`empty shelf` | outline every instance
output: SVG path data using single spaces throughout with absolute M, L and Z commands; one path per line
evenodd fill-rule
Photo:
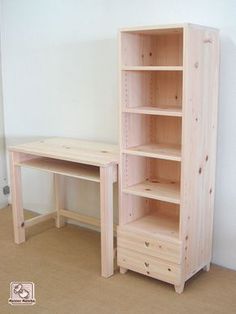
M 144 144 L 146 145 L 142 145 L 129 148 L 124 150 L 124 154 L 125 153 L 133 155 L 150 157 L 176 161 L 181 161 L 181 148 L 179 145 L 165 144 Z
M 57 159 L 42 157 L 44 158 L 37 158 L 18 163 L 17 165 L 25 167 L 34 168 L 40 170 L 54 173 L 72 177 L 96 182 L 100 182 L 99 168 L 95 166 L 91 166 L 77 163 L 73 162 L 69 162 L 60 160 L 55 160 Z
M 149 235 L 150 236 L 156 236 L 160 235 L 162 236 L 166 236 L 170 238 L 178 239 L 179 235 L 179 220 L 178 216 L 174 215 L 170 215 L 156 212 L 158 213 L 152 213 L 129 223 L 124 226 L 125 230 L 127 230 L 135 232 L 143 232 Z
M 179 183 L 166 181 L 157 180 L 153 180 L 151 181 L 147 180 L 138 184 L 122 189 L 124 193 L 145 197 L 162 201 L 170 202 L 171 203 L 180 204 L 180 188 Z
M 168 108 L 161 108 L 149 106 L 143 106 L 139 107 L 134 107 L 126 108 L 125 107 L 124 112 L 131 113 L 143 114 L 154 115 L 166 116 L 181 117 L 182 115 L 182 109 L 180 108 L 176 108 L 172 107 Z

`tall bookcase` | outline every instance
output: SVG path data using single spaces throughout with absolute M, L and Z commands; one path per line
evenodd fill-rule
M 185 282 L 201 269 L 209 270 L 211 257 L 214 193 L 217 117 L 219 50 L 218 29 L 189 24 L 139 28 L 123 29 L 119 32 L 120 51 L 120 151 L 121 149 L 119 224 L 117 232 L 118 264 L 123 274 L 129 269 L 173 284 L 177 293 L 183 292 Z

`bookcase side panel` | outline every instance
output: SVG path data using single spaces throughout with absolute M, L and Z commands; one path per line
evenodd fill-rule
M 181 200 L 181 213 L 180 234 L 183 241 L 184 263 L 185 281 L 206 265 L 210 263 L 211 257 L 214 194 L 216 141 L 218 85 L 219 45 L 218 32 L 207 28 L 206 29 L 190 26 L 185 29 L 184 79 L 182 146 Z

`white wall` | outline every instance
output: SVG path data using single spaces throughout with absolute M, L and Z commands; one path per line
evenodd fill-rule
M 0 54 L 0 209 L 4 207 L 8 204 L 8 198 L 7 196 L 3 194 L 3 187 L 8 184 L 7 183 L 7 177 L 6 158 L 5 142 L 4 131 L 4 115 L 3 108 L 2 89 L 1 62 L 1 52 Z
M 185 0 L 83 0 L 39 0 L 3 0 L 3 31 L 2 35 L 3 57 L 3 76 L 7 143 L 11 144 L 33 139 L 38 137 L 59 135 L 117 142 L 118 132 L 117 79 L 117 45 L 116 34 L 119 27 L 130 26 L 190 22 L 221 28 L 221 65 L 217 167 L 217 175 L 214 244 L 214 262 L 236 270 L 236 195 L 235 191 L 236 181 L 236 143 L 235 139 L 236 129 L 235 119 L 236 113 L 235 99 L 236 93 L 236 73 L 234 69 L 236 65 L 236 1 L 204 0 L 193 1 Z M 51 207 L 50 181 L 47 177 L 29 172 L 24 173 L 25 198 L 25 207 L 37 210 Z M 98 197 L 89 195 L 89 203 L 78 198 L 76 189 L 80 189 L 83 196 L 87 189 L 84 185 L 77 186 L 70 181 L 69 206 L 75 210 L 79 204 L 93 215 L 98 215 Z

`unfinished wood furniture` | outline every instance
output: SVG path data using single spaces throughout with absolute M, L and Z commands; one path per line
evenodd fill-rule
M 219 53 L 219 39 L 217 30 L 192 24 L 124 29 L 120 31 L 120 123 L 121 127 L 120 142 L 121 157 L 120 172 L 120 212 L 118 232 L 118 264 L 123 274 L 129 269 L 173 284 L 177 293 L 183 292 L 185 282 L 202 268 L 209 270 L 211 258 L 215 171 Z
M 25 241 L 25 228 L 54 217 L 56 218 L 56 226 L 59 228 L 65 224 L 65 218 L 74 219 L 89 225 L 101 226 L 101 273 L 103 277 L 110 277 L 113 273 L 113 183 L 117 181 L 117 167 L 119 156 L 117 146 L 101 143 L 64 138 L 53 138 L 20 145 L 9 148 L 10 153 L 11 175 L 11 184 L 14 230 L 15 243 L 19 244 Z M 22 200 L 21 175 L 21 167 L 28 167 L 52 173 L 54 177 L 55 203 L 55 211 L 51 213 L 47 213 L 28 220 L 24 219 Z M 85 216 L 73 211 L 70 211 L 63 208 L 63 199 L 62 180 L 64 176 L 72 177 L 84 180 L 100 183 L 100 221 L 92 217 Z

